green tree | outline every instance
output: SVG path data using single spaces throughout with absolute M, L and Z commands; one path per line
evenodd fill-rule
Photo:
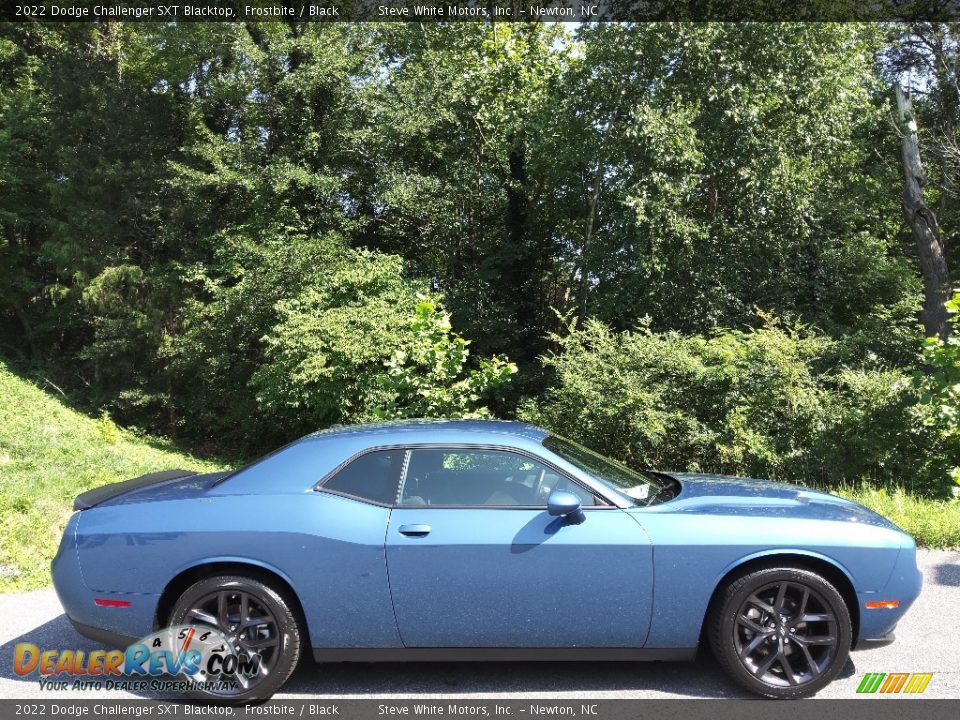
M 378 102 L 370 107 L 372 171 L 364 200 L 370 219 L 355 241 L 404 256 L 443 293 L 454 320 L 484 352 L 507 353 L 529 368 L 534 366 L 553 316 L 549 308 L 557 302 L 555 283 L 556 234 L 538 210 L 553 190 L 545 170 L 551 160 L 540 154 L 540 138 L 551 130 L 547 121 L 556 111 L 556 97 L 567 57 L 564 31 L 559 26 L 498 24 L 494 27 L 470 23 L 457 25 L 393 26 L 376 32 L 383 43 L 383 77 L 375 84 Z
M 336 423 L 353 422 L 372 416 L 373 408 L 388 401 L 377 381 L 391 355 L 410 341 L 409 314 L 417 302 L 417 292 L 423 288 L 404 279 L 400 258 L 345 249 L 319 266 L 297 294 L 286 292 L 275 304 L 276 317 L 273 326 L 262 329 L 263 357 L 251 366 L 250 386 L 255 392 L 256 412 L 289 431 L 304 432 Z
M 492 416 L 489 408 L 482 404 L 494 392 L 503 388 L 517 370 L 516 365 L 500 357 L 479 360 L 476 368 L 467 368 L 470 342 L 452 332 L 449 314 L 442 310 L 434 300 L 421 296 L 410 326 L 411 336 L 405 345 L 395 350 L 386 364 L 386 372 L 375 378 L 384 395 L 372 409 L 373 418 L 392 419 L 408 417 L 438 417 L 479 418 Z
M 944 338 L 934 336 L 925 339 L 922 351 L 923 362 L 927 372 L 917 374 L 916 379 L 922 393 L 921 404 L 915 412 L 924 425 L 936 429 L 942 446 L 931 450 L 938 450 L 955 463 L 949 470 L 950 477 L 960 485 L 960 466 L 956 465 L 960 452 L 960 332 L 960 293 L 956 293 L 946 306 L 952 331 Z
M 885 28 L 848 24 L 729 24 L 555 25 L 270 23 L 5 25 L 0 31 L 0 352 L 45 375 L 88 409 L 204 447 L 256 452 L 310 428 L 376 415 L 512 413 L 526 395 L 550 423 L 577 423 L 591 397 L 610 404 L 589 423 L 636 433 L 625 456 L 680 460 L 673 443 L 703 467 L 836 478 L 823 459 L 839 453 L 845 477 L 887 477 L 927 441 L 933 449 L 921 475 L 933 478 L 949 451 L 924 423 L 903 424 L 919 390 L 900 382 L 916 365 L 919 271 L 901 224 L 895 135 L 889 131 L 887 84 L 874 58 L 889 39 Z M 691 391 L 639 362 L 647 356 L 676 371 L 718 406 L 690 396 L 694 409 L 655 410 L 659 381 L 683 397 Z M 573 338 L 628 350 L 630 386 L 609 385 L 618 356 L 577 351 L 558 317 L 578 320 Z M 916 100 L 922 123 L 950 112 L 949 73 L 931 85 L 940 95 Z M 949 244 L 953 231 L 946 181 L 932 191 Z M 418 293 L 444 304 L 410 326 Z M 559 358 L 580 358 L 595 376 L 589 385 Z M 842 422 L 870 428 L 870 438 L 836 436 Z M 585 336 L 592 317 L 617 341 Z M 795 401 L 796 427 L 776 414 Z M 778 331 L 764 325 L 767 312 L 783 319 Z
M 575 136 L 560 135 L 565 146 L 577 139 L 587 144 L 584 180 L 571 186 L 581 201 L 564 198 L 559 202 L 595 220 L 574 223 L 581 230 L 571 246 L 579 251 L 567 261 L 586 274 L 587 310 L 625 330 L 647 314 L 655 328 L 693 332 L 756 323 L 755 307 L 804 320 L 835 336 L 856 333 L 875 351 L 905 359 L 915 338 L 916 270 L 899 248 L 898 177 L 876 148 L 885 144 L 892 155 L 897 149 L 886 133 L 886 104 L 872 59 L 883 38 L 876 27 L 851 25 L 783 24 L 653 24 L 640 26 L 602 25 L 586 27 L 579 34 L 580 60 L 571 66 L 572 109 L 563 116 L 582 118 Z M 584 197 L 590 175 L 599 179 L 601 192 L 595 209 Z

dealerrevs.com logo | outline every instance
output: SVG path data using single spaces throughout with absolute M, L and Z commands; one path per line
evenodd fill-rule
M 231 646 L 222 634 L 213 628 L 186 626 L 173 626 L 150 635 L 122 650 L 102 650 L 86 652 L 82 650 L 42 650 L 32 643 L 22 643 L 15 646 L 13 669 L 17 675 L 26 676 L 37 672 L 41 689 L 56 690 L 148 690 L 168 692 L 207 691 L 230 693 L 243 687 L 245 679 L 253 677 L 260 671 L 260 656 L 246 654 Z M 171 676 L 180 676 L 181 680 L 170 680 Z
M 933 673 L 866 673 L 855 692 L 863 694 L 920 694 L 924 692 L 933 677 Z

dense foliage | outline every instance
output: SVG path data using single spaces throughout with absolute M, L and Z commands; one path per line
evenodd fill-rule
M 926 338 L 923 348 L 923 357 L 926 372 L 917 374 L 918 385 L 922 393 L 920 406 L 915 411 L 925 426 L 935 429 L 946 452 L 946 456 L 953 464 L 949 471 L 950 476 L 960 486 L 960 292 L 951 299 L 946 303 L 953 331 L 947 338 Z
M 172 437 L 195 450 L 254 454 L 310 429 L 335 423 L 418 415 L 524 415 L 636 463 L 752 474 L 830 484 L 874 481 L 942 491 L 955 460 L 955 398 L 912 378 L 923 365 L 917 315 L 922 297 L 919 267 L 900 213 L 901 173 L 887 77 L 906 36 L 897 29 L 850 24 L 602 24 L 570 30 L 561 25 L 276 23 L 11 25 L 0 27 L 0 354 L 28 373 L 43 374 L 89 412 Z M 948 248 L 957 246 L 950 142 L 942 140 L 933 193 Z M 930 76 L 930 95 L 915 100 L 923 128 L 952 123 L 945 79 Z
M 860 479 L 927 492 L 942 486 L 947 470 L 948 447 L 939 436 L 934 415 L 918 406 L 918 394 L 909 374 L 874 360 L 855 367 L 842 362 L 843 350 L 839 343 L 803 327 L 786 327 L 767 316 L 762 327 L 749 330 L 723 330 L 700 336 L 653 332 L 646 326 L 618 334 L 595 319 L 557 339 L 560 351 L 546 359 L 558 379 L 542 398 L 522 409 L 525 417 L 641 467 L 681 468 L 753 476 L 769 476 L 794 482 L 826 485 Z

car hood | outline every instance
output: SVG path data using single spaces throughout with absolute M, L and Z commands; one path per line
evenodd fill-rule
M 882 516 L 857 503 L 837 496 L 800 486 L 764 480 L 716 475 L 688 473 L 668 473 L 682 484 L 681 492 L 673 499 L 656 507 L 671 512 L 771 516 L 838 521 L 865 524 L 898 530 L 897 526 Z

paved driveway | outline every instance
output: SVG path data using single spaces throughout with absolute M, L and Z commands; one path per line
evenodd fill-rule
M 450 696 L 480 698 L 720 698 L 745 696 L 724 676 L 708 652 L 702 652 L 694 663 L 411 663 L 303 665 L 277 698 L 440 698 Z M 840 678 L 817 696 L 829 698 L 852 698 L 861 677 L 867 672 L 935 672 L 924 697 L 960 698 L 960 551 L 920 551 L 919 560 L 926 579 L 922 595 L 897 629 L 898 642 L 884 648 L 854 653 Z M 0 595 L 0 698 L 78 698 L 76 691 L 41 691 L 35 676 L 19 679 L 12 671 L 13 649 L 18 642 L 31 642 L 42 648 L 98 649 L 102 647 L 78 635 L 68 623 L 52 589 L 29 593 Z M 99 693 L 99 697 L 136 697 L 115 691 Z M 84 693 L 82 697 L 98 697 L 93 693 Z

